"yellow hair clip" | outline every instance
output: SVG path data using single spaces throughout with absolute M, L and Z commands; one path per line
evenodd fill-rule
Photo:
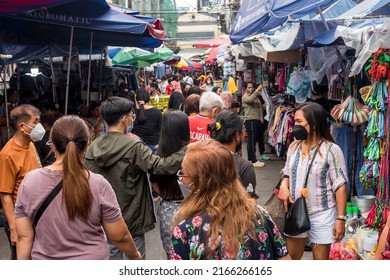
M 218 122 L 215 123 L 216 129 L 217 131 L 221 128 L 221 124 Z

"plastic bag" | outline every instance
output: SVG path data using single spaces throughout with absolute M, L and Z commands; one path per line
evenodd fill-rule
M 332 260 L 358 260 L 359 256 L 357 252 L 356 243 L 354 239 L 353 238 L 349 238 L 348 240 L 343 239 L 342 241 L 333 243 L 332 242 L 330 252 L 329 259 Z

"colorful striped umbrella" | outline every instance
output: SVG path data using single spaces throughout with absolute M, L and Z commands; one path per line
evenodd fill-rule
M 167 63 L 169 64 L 173 67 L 180 68 L 178 69 L 185 70 L 197 70 L 199 71 L 203 70 L 203 69 L 202 65 L 196 62 L 193 62 L 182 57 L 181 58 L 179 61 L 171 63 Z

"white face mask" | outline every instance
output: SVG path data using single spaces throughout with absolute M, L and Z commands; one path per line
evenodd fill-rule
M 34 142 L 41 141 L 44 136 L 46 132 L 44 128 L 41 123 L 39 123 L 34 127 L 32 127 L 24 123 L 27 127 L 31 128 L 33 130 L 29 133 L 25 132 L 23 132 L 30 136 L 31 140 Z
M 207 84 L 211 84 L 211 81 L 209 80 L 208 79 Z

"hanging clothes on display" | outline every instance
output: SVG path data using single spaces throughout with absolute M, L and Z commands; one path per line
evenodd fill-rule
M 288 65 L 287 67 L 283 67 L 280 74 L 278 87 L 278 91 L 283 93 L 285 91 L 286 83 L 286 73 L 288 70 Z
M 296 102 L 298 103 L 302 103 L 306 102 L 307 98 L 311 96 L 311 84 L 309 76 L 309 71 L 305 70 L 301 67 L 296 67 L 298 68 L 294 68 L 294 70 L 290 75 L 288 84 L 287 88 L 288 88 L 287 92 L 295 97 Z
M 251 69 L 246 69 L 243 73 L 243 77 L 245 82 L 251 81 L 255 81 L 254 80 L 253 70 Z
M 266 88 L 264 86 L 260 92 L 260 95 L 264 102 L 263 108 L 265 109 L 264 119 L 269 122 L 270 122 L 271 115 L 274 110 L 272 102 L 269 96 Z
M 166 65 L 163 63 L 158 63 L 157 66 L 154 67 L 154 70 L 156 79 L 160 79 L 167 74 L 165 72 Z
M 333 137 L 337 145 L 339 146 L 343 153 L 348 173 L 348 180 L 347 189 L 348 199 L 355 195 L 374 194 L 371 190 L 367 192 L 364 188 L 359 176 L 360 172 L 363 162 L 363 132 L 361 128 L 356 126 L 350 126 L 343 124 L 334 124 L 332 129 Z
M 236 74 L 235 62 L 231 61 L 225 61 L 223 65 L 223 74 L 224 78 L 226 78 L 230 76 L 235 76 Z
M 227 82 L 226 81 L 227 87 L 227 91 L 228 91 L 232 94 L 234 95 L 238 93 L 238 87 L 236 85 L 235 79 L 231 76 L 229 76 Z
M 139 87 L 137 78 L 134 72 L 130 72 L 132 73 L 129 73 L 128 78 L 128 82 L 129 88 L 130 90 L 137 91 Z
M 256 84 L 262 84 L 263 82 L 263 69 L 262 64 L 257 64 L 255 68 L 255 75 L 256 81 L 255 79 Z
M 294 108 L 290 106 L 280 105 L 275 108 L 275 113 L 270 123 L 268 137 L 269 135 L 269 142 L 275 149 L 277 156 L 284 158 L 286 155 L 289 146 L 293 140 L 292 129 L 294 125 Z
M 237 73 L 237 81 L 238 95 L 241 96 L 243 95 L 244 82 L 243 80 L 242 73 Z

